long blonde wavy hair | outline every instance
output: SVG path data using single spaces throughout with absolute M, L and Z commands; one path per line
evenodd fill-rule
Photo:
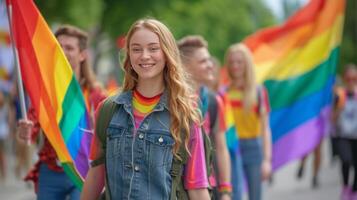
M 147 29 L 158 35 L 160 41 L 160 45 L 164 53 L 166 60 L 166 64 L 163 75 L 165 87 L 168 92 L 168 101 L 171 120 L 170 132 L 175 141 L 173 152 L 176 157 L 180 144 L 184 143 L 186 149 L 188 152 L 188 145 L 190 137 L 190 131 L 192 123 L 200 123 L 200 116 L 198 110 L 192 107 L 196 105 L 193 90 L 187 83 L 187 75 L 182 66 L 178 49 L 174 38 L 171 32 L 164 24 L 157 20 L 153 19 L 140 19 L 133 24 L 129 30 L 126 37 L 126 55 L 123 66 L 125 72 L 123 88 L 123 91 L 133 90 L 136 86 L 138 82 L 138 74 L 132 69 L 130 61 L 130 46 L 129 46 L 132 35 L 139 29 Z M 182 138 L 181 134 L 184 134 Z
M 243 76 L 244 80 L 243 97 L 243 103 L 244 109 L 245 111 L 249 111 L 257 101 L 257 87 L 255 77 L 253 58 L 250 51 L 246 45 L 242 43 L 237 43 L 232 45 L 228 48 L 228 49 L 225 56 L 225 61 L 227 68 L 228 66 L 229 75 L 231 79 L 231 83 L 235 81 L 233 76 L 231 72 L 229 71 L 230 69 L 229 56 L 236 53 L 240 53 L 243 55 L 245 67 L 245 72 Z

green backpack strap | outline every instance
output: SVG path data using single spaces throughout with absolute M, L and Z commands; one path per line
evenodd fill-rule
M 182 175 L 184 169 L 183 169 L 188 159 L 188 154 L 186 150 L 184 144 L 179 147 L 178 155 L 181 159 L 181 161 L 178 157 L 174 156 L 171 169 L 172 184 L 171 189 L 171 196 L 170 200 L 189 200 L 187 190 L 185 190 L 183 183 Z M 209 136 L 205 132 L 202 126 L 201 128 L 201 132 L 204 144 L 205 155 L 206 163 L 206 167 L 207 177 L 211 176 L 212 171 L 213 163 L 214 150 L 212 142 Z M 210 195 L 212 195 L 211 192 L 212 188 L 210 187 L 209 186 Z M 182 140 L 183 142 L 183 137 Z
M 188 154 L 185 148 L 185 145 L 181 144 L 179 148 L 177 155 L 178 156 L 174 156 L 170 173 L 172 178 L 171 193 L 171 195 L 170 200 L 188 200 L 188 196 L 187 192 L 184 187 L 182 179 L 183 169 L 186 163 L 188 158 Z M 182 140 L 183 138 L 183 133 L 182 135 Z
M 104 101 L 101 108 L 100 107 L 99 113 L 96 120 L 96 125 L 95 130 L 102 145 L 103 150 L 107 149 L 106 148 L 106 130 L 115 112 L 118 108 L 118 106 L 114 101 L 115 97 L 117 97 L 116 95 L 106 98 Z
M 106 151 L 106 131 L 112 118 L 114 114 L 118 109 L 118 104 L 115 103 L 114 100 L 117 95 L 113 95 L 115 96 L 111 96 L 104 100 L 104 101 L 99 111 L 99 113 L 96 120 L 96 125 L 95 130 L 101 143 L 103 151 Z M 107 181 L 108 177 L 106 177 L 105 185 L 105 190 L 102 194 L 99 199 L 102 200 L 106 199 L 110 199 L 110 190 L 107 186 Z
M 215 152 L 213 144 L 210 136 L 205 132 L 203 127 L 201 128 L 202 132 L 202 138 L 203 138 L 205 154 L 206 166 L 207 177 L 210 177 L 212 173 L 213 168 L 212 170 L 213 165 L 214 157 Z M 209 189 L 211 189 L 210 187 Z

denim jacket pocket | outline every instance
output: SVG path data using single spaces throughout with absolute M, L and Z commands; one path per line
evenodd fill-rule
M 172 151 L 173 146 L 174 144 L 174 140 L 170 134 L 169 132 L 164 132 L 163 130 L 163 133 L 157 132 L 148 132 L 146 136 L 146 145 L 148 149 L 147 149 L 150 166 L 155 167 L 164 166 L 168 164 L 171 164 L 173 156 Z
M 108 158 L 117 157 L 120 155 L 122 139 L 125 132 L 125 128 L 116 126 L 110 125 L 109 126 L 107 129 L 107 154 Z

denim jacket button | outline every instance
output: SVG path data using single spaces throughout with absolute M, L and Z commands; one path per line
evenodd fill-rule
M 161 143 L 165 140 L 161 137 L 158 139 L 159 143 Z
M 134 169 L 137 173 L 140 169 L 139 166 L 136 165 L 134 168 Z
M 141 132 L 139 135 L 139 139 L 143 139 L 144 137 L 144 136 Z

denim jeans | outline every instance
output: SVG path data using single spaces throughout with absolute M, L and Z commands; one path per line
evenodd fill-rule
M 48 168 L 49 167 L 45 164 L 41 164 L 40 167 L 39 174 L 39 178 L 37 198 L 39 200 L 79 200 L 80 196 L 80 192 L 64 172 L 56 172 Z
M 260 138 L 257 138 L 253 139 L 241 139 L 240 142 L 240 147 L 242 158 L 243 167 L 244 175 L 247 181 L 248 191 L 249 200 L 261 200 L 262 186 L 261 171 L 262 157 L 262 143 Z
M 233 189 L 232 193 L 232 200 L 240 200 L 242 199 L 243 183 L 243 170 L 241 157 L 240 153 L 236 152 L 229 151 L 231 162 L 231 180 Z

